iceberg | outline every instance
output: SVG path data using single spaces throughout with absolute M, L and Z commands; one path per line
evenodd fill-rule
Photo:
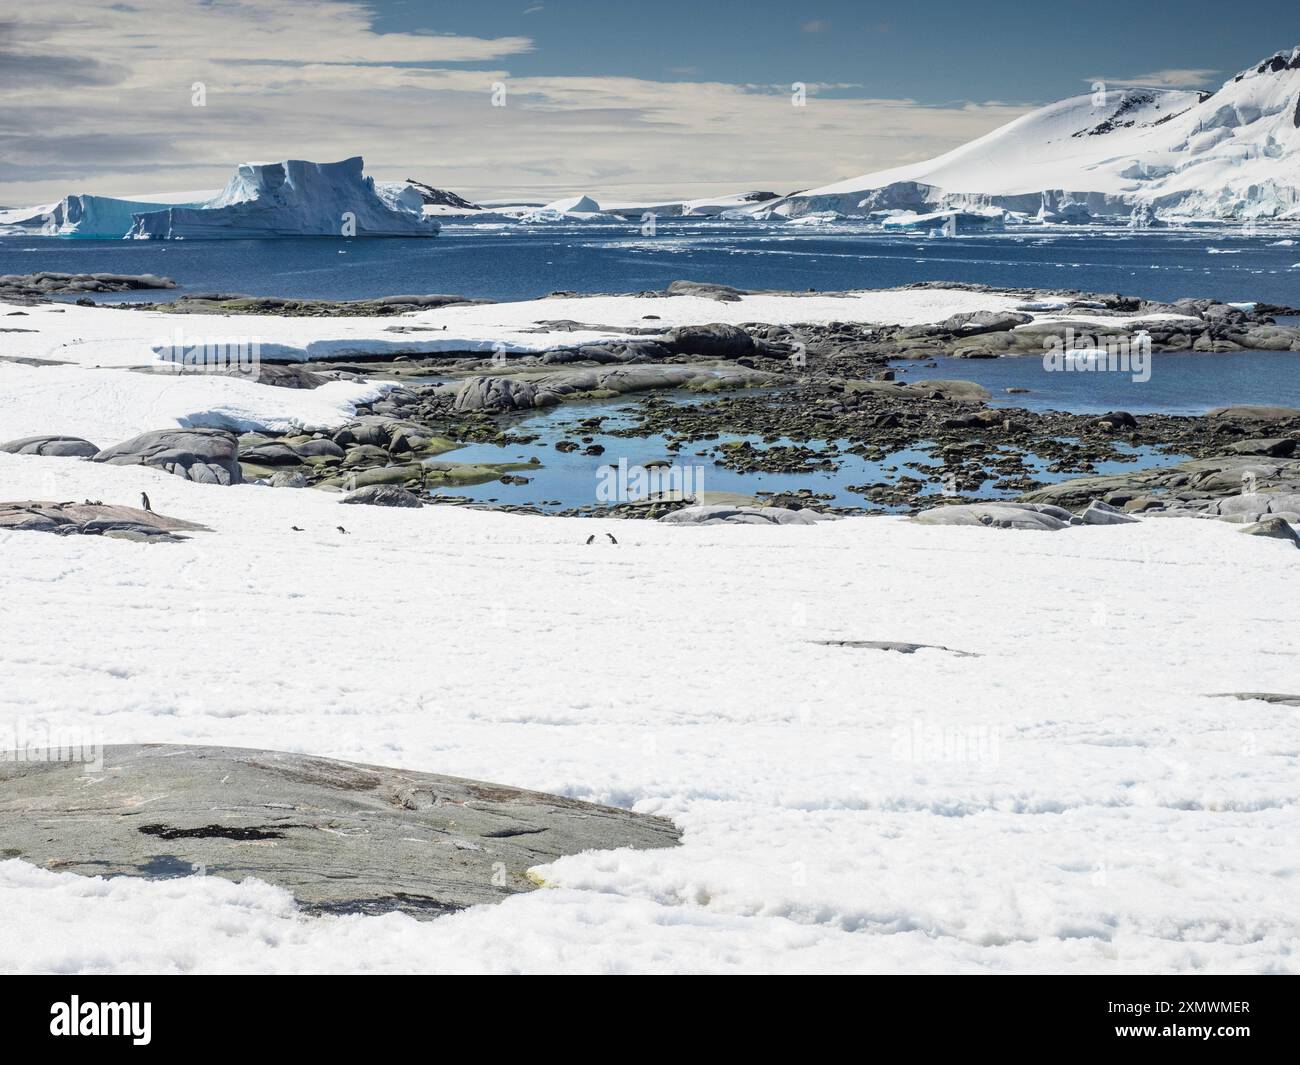
M 173 207 L 136 214 L 126 236 L 135 239 L 230 239 L 280 237 L 430 237 L 439 233 L 440 223 L 424 214 L 424 199 L 413 186 L 377 185 L 373 178 L 363 176 L 364 160 L 359 156 L 328 164 L 301 160 L 241 164 L 221 194 L 196 207 Z
M 598 202 L 588 195 L 581 195 L 553 201 L 520 217 L 521 222 L 574 221 L 593 220 L 608 217 Z
M 89 238 L 121 238 L 131 230 L 137 214 L 168 209 L 172 204 L 85 194 L 68 195 L 54 203 L 23 209 L 14 209 L 0 213 L 0 227 L 12 231 L 62 237 Z

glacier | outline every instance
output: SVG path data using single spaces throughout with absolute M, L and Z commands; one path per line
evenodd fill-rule
M 755 217 L 793 217 L 828 211 L 859 217 L 890 210 L 926 214 L 947 210 L 1002 209 L 1046 222 L 1129 221 L 1136 226 L 1200 219 L 1245 220 L 1300 220 L 1300 47 L 1278 53 L 1232 78 L 1214 93 L 1152 88 L 1104 89 L 1039 108 L 965 145 L 930 160 L 867 174 L 754 206 L 748 213 Z
M 364 176 L 364 160 L 359 156 L 332 163 L 291 160 L 241 164 L 220 194 L 197 207 L 175 206 L 136 214 L 125 235 L 131 239 L 224 239 L 321 236 L 326 237 L 432 237 L 440 231 L 440 223 L 424 214 L 424 198 L 410 185 L 377 184 L 373 178 Z

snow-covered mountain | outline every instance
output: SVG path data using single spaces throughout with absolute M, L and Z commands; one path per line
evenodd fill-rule
M 363 175 L 363 158 L 354 157 L 333 163 L 318 163 L 301 160 L 242 164 L 219 196 L 197 207 L 174 207 L 137 214 L 126 236 L 137 239 L 191 239 L 326 236 L 386 237 L 391 236 L 435 236 L 441 226 L 423 213 L 424 200 L 418 189 L 409 185 L 377 186 L 374 179 Z
M 466 199 L 451 191 L 433 187 L 425 183 L 407 178 L 404 185 L 414 188 L 420 195 L 425 206 L 445 207 L 464 212 L 482 211 L 484 207 Z
M 928 161 L 877 172 L 800 193 L 754 210 L 789 216 L 825 211 L 856 215 L 892 210 L 924 211 L 989 205 L 1057 221 L 1132 215 L 1137 225 L 1164 218 L 1300 218 L 1300 49 L 1278 53 L 1231 79 L 1213 94 L 1161 89 L 1101 90 L 1040 108 L 966 145 Z

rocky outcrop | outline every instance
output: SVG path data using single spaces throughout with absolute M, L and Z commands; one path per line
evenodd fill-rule
M 637 365 L 608 368 L 573 368 L 526 376 L 488 376 L 468 378 L 458 386 L 449 386 L 445 393 L 451 396 L 451 410 L 458 414 L 480 411 L 499 412 L 549 407 L 570 399 L 587 398 L 611 398 L 618 395 L 663 389 L 685 388 L 706 390 L 747 387 L 767 383 L 773 379 L 771 374 L 752 368 L 724 364 L 716 368 L 680 365 Z
M 230 432 L 214 429 L 172 429 L 146 433 L 97 453 L 93 461 L 119 465 L 148 465 L 199 483 L 232 485 L 242 482 L 242 473 L 238 462 L 236 437 Z
M 319 914 L 403 912 L 423 920 L 534 889 L 540 883 L 529 871 L 562 856 L 595 849 L 674 847 L 680 835 L 669 821 L 557 796 L 451 777 L 279 752 L 198 746 L 147 745 L 103 747 L 102 768 L 77 762 L 14 761 L 0 751 L 0 855 L 85 876 L 163 878 L 204 874 L 238 882 L 251 877 L 287 889 L 305 910 Z
M 956 504 L 937 507 L 922 512 L 914 519 L 922 525 L 981 526 L 990 528 L 1041 531 L 1056 531 L 1070 527 L 1072 516 L 1068 510 L 1049 505 L 992 502 L 975 504 Z
M 25 275 L 0 275 L 0 300 L 12 300 L 20 302 L 29 302 L 56 295 L 106 293 L 153 289 L 168 289 L 176 287 L 176 283 L 168 278 L 150 274 L 138 275 L 126 275 L 110 273 L 76 274 L 44 271 Z
M 693 525 L 743 524 L 758 525 L 814 525 L 820 516 L 809 510 L 796 510 L 774 507 L 758 507 L 715 505 L 686 506 L 663 516 L 658 521 L 672 524 Z
M 0 451 L 4 453 L 58 457 L 93 458 L 100 450 L 96 445 L 84 439 L 77 437 L 54 435 L 42 435 L 16 439 L 0 445 Z
M 1271 516 L 1245 526 L 1239 531 L 1248 535 L 1277 539 L 1286 541 L 1300 549 L 1300 537 L 1288 522 L 1281 517 Z
M 349 493 L 340 500 L 340 503 L 405 508 L 418 508 L 424 505 L 418 496 L 396 485 L 371 485 Z
M 47 532 L 63 535 L 96 535 L 147 542 L 174 541 L 185 538 L 175 534 L 186 531 L 207 530 L 203 525 L 132 507 L 87 501 L 81 504 L 66 502 L 15 501 L 0 503 L 0 529 Z
M 726 358 L 735 358 L 753 354 L 755 350 L 755 341 L 749 333 L 737 326 L 724 324 L 712 324 L 699 326 L 683 326 L 670 329 L 662 338 L 664 344 L 679 354 Z

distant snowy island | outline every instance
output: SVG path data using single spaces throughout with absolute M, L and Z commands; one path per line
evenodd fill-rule
M 1034 110 L 982 137 L 933 159 L 784 195 L 771 191 L 744 191 L 700 199 L 674 198 L 625 202 L 582 191 L 544 204 L 503 201 L 481 204 L 420 181 L 380 182 L 366 175 L 361 156 L 328 164 L 299 160 L 241 164 L 221 193 L 160 194 L 136 199 L 73 193 L 54 203 L 0 211 L 0 232 L 68 237 L 162 239 L 293 237 L 426 237 L 438 234 L 441 219 L 527 225 L 668 217 L 716 218 L 728 221 L 828 222 L 847 217 L 893 229 L 985 228 L 1024 224 L 1126 223 L 1137 229 L 1209 221 L 1267 222 L 1300 220 L 1300 50 L 1299 46 L 1274 55 L 1235 76 L 1214 93 L 1154 88 L 1114 88 L 1098 83 L 1091 92 Z

